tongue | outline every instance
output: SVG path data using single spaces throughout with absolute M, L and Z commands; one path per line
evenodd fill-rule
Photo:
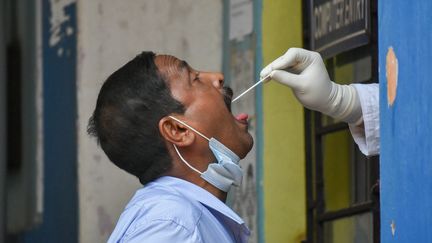
M 243 121 L 248 119 L 248 114 L 244 113 L 240 113 L 242 114 L 238 114 L 237 116 L 234 117 L 238 120 L 241 121 Z

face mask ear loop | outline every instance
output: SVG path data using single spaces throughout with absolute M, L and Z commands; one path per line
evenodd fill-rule
M 168 116 L 178 122 L 187 127 L 193 131 L 207 140 L 209 141 L 211 140 L 200 132 L 190 126 L 184 122 L 172 116 Z
M 198 173 L 201 175 L 203 173 L 199 171 L 188 163 L 182 156 L 179 151 L 176 145 L 174 143 L 173 146 L 175 149 L 177 153 L 180 158 L 189 168 Z

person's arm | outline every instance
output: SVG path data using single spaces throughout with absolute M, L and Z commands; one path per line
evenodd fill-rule
M 348 124 L 352 135 L 361 152 L 367 156 L 371 156 L 379 154 L 380 149 L 379 116 L 379 84 L 353 84 L 358 94 L 360 100 L 362 111 L 363 116 L 363 120 L 362 124 L 354 125 L 356 124 Z
M 290 87 L 294 93 L 299 102 L 307 108 L 321 112 L 338 120 L 346 121 L 353 128 L 365 128 L 366 124 L 379 130 L 379 119 L 363 121 L 364 118 L 369 120 L 369 116 L 365 117 L 361 114 L 363 109 L 361 99 L 355 85 L 343 85 L 337 84 L 330 80 L 323 61 L 319 53 L 299 48 L 290 48 L 285 54 L 274 61 L 264 68 L 261 72 L 261 78 L 269 75 L 274 80 Z M 351 128 L 352 135 L 355 137 L 355 140 L 359 145 L 362 152 L 366 155 L 372 155 L 358 143 L 362 139 L 356 139 L 356 136 L 361 136 L 361 132 L 355 129 L 355 134 Z M 372 99 L 370 104 L 374 106 L 378 112 L 379 101 Z M 367 134 L 366 129 L 363 136 L 364 141 L 369 141 Z M 379 150 L 379 134 L 377 137 L 378 142 L 369 144 L 378 144 L 377 152 Z

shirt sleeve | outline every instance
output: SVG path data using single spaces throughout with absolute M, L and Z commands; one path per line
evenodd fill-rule
M 127 243 L 139 243 L 143 242 L 156 243 L 165 243 L 180 242 L 195 243 L 199 243 L 203 242 L 199 234 L 197 229 L 190 231 L 180 224 L 170 219 L 166 220 L 159 219 L 157 220 L 153 220 L 149 222 L 141 223 L 140 225 L 136 226 L 134 230 L 124 235 L 124 237 L 118 242 Z
M 352 84 L 356 89 L 359 96 L 360 101 L 362 110 L 363 118 L 363 124 L 361 125 L 349 124 L 349 127 L 354 140 L 359 147 L 360 151 L 367 156 L 371 156 L 379 154 L 380 148 L 380 135 L 379 112 L 379 84 Z

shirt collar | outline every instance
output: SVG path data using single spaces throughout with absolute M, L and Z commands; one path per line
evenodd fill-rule
M 230 208 L 223 202 L 217 198 L 212 194 L 204 189 L 188 181 L 173 177 L 168 176 L 164 176 L 159 178 L 152 183 L 155 183 L 165 185 L 175 190 L 185 196 L 192 199 L 200 202 L 206 206 L 210 207 L 215 210 L 221 213 L 225 216 L 229 218 L 238 224 L 243 226 L 245 231 L 249 232 L 243 220 Z

